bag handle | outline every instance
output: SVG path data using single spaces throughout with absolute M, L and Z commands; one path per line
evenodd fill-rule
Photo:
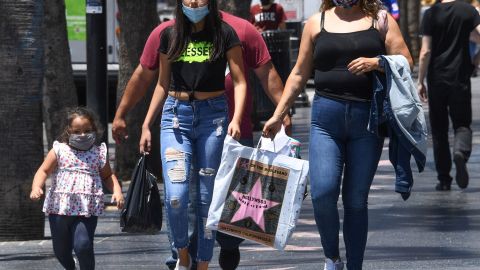
M 259 150 L 261 150 L 262 141 L 264 137 L 260 137 L 259 141 L 258 141 L 256 149 Z M 273 140 L 274 139 L 269 139 L 271 140 L 273 144 L 274 152 L 276 152 L 275 149 L 275 144 Z
M 151 158 L 150 155 L 146 154 L 146 152 L 145 152 L 141 154 L 139 161 L 143 162 L 145 170 L 146 171 L 150 172 L 151 171 L 149 167 L 149 163 L 147 161 Z
M 276 135 L 276 136 L 279 135 L 285 135 L 286 137 L 286 133 L 284 125 L 282 125 L 281 128 Z M 257 145 L 257 146 L 258 151 L 261 147 L 261 144 L 263 139 L 266 139 L 266 137 L 260 137 L 259 141 Z M 274 139 L 270 139 L 273 144 L 273 152 L 277 153 L 276 152 L 275 146 Z

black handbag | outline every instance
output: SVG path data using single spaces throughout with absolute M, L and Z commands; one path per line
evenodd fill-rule
M 143 233 L 154 234 L 160 232 L 162 225 L 162 218 L 163 208 L 155 176 L 148 171 L 146 165 L 146 156 L 142 154 L 133 172 L 131 182 L 127 193 L 125 205 L 121 212 L 120 221 L 120 226 L 123 232 L 138 233 Z

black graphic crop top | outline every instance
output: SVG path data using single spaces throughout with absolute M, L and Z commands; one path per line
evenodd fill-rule
M 227 65 L 227 61 L 226 52 L 233 47 L 241 44 L 239 39 L 232 27 L 222 21 L 222 37 L 224 38 L 225 50 L 222 56 L 214 61 L 210 61 L 210 54 L 213 49 L 213 39 L 206 28 L 199 32 L 192 33 L 190 42 L 185 50 L 180 57 L 172 61 L 171 66 L 171 77 L 170 90 L 191 92 L 195 91 L 200 92 L 213 92 L 225 89 L 225 73 Z M 167 28 L 162 32 L 159 49 L 159 53 L 167 54 L 172 34 L 174 30 L 173 26 Z

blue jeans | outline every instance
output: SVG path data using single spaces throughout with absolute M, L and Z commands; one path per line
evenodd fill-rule
M 161 124 L 161 152 L 163 173 L 165 188 L 165 204 L 173 245 L 177 249 L 187 248 L 189 246 L 188 223 L 189 187 L 190 181 L 196 180 L 196 215 L 198 244 L 197 261 L 208 262 L 212 259 L 215 237 L 215 231 L 204 229 L 212 196 L 215 176 L 220 163 L 224 139 L 227 133 L 228 111 L 226 97 L 222 96 L 206 100 L 182 101 L 169 96 L 166 101 L 163 110 Z
M 81 270 L 93 270 L 95 267 L 95 260 L 94 255 L 93 240 L 98 218 L 95 216 L 86 217 L 80 216 L 69 216 L 49 214 L 49 221 L 52 238 L 53 248 L 55 255 L 63 267 L 68 270 L 76 269 L 72 254 L 72 250 L 74 250 L 79 262 Z
M 236 237 L 219 232 L 217 232 L 216 239 L 222 249 L 231 250 L 237 249 L 244 239 Z M 195 224 L 189 224 L 189 235 L 190 239 L 189 252 L 192 260 L 196 261 L 197 249 L 197 233 Z M 171 256 L 166 259 L 165 263 L 168 267 L 173 269 L 175 266 L 178 258 L 178 254 L 176 249 L 172 245 L 171 252 Z M 189 212 L 191 218 L 193 212 L 195 212 L 195 192 L 190 192 L 190 204 Z M 238 141 L 243 145 L 251 147 L 254 147 L 253 138 L 243 138 Z M 170 226 L 167 218 L 167 226 L 168 236 L 171 244 L 173 242 L 170 231 Z M 196 269 L 193 267 L 196 265 L 192 265 L 192 269 Z
M 340 225 L 337 204 L 340 192 L 343 171 L 342 197 L 344 208 L 343 234 L 346 248 L 347 266 L 349 270 L 361 269 L 367 239 L 368 223 L 368 210 L 367 206 L 369 190 L 378 165 L 383 145 L 383 139 L 367 131 L 367 127 L 369 119 L 370 103 L 336 100 L 315 95 L 312 106 L 310 140 L 309 150 L 311 195 L 313 203 L 315 218 L 326 258 L 340 257 L 339 250 L 339 229 Z

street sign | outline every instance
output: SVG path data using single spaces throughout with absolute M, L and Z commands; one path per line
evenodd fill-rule
M 85 0 L 65 0 L 66 12 L 66 16 L 68 37 L 69 41 L 86 41 L 86 19 Z
M 103 9 L 102 0 L 87 0 L 86 9 L 86 13 L 89 14 L 99 14 L 103 13 Z

